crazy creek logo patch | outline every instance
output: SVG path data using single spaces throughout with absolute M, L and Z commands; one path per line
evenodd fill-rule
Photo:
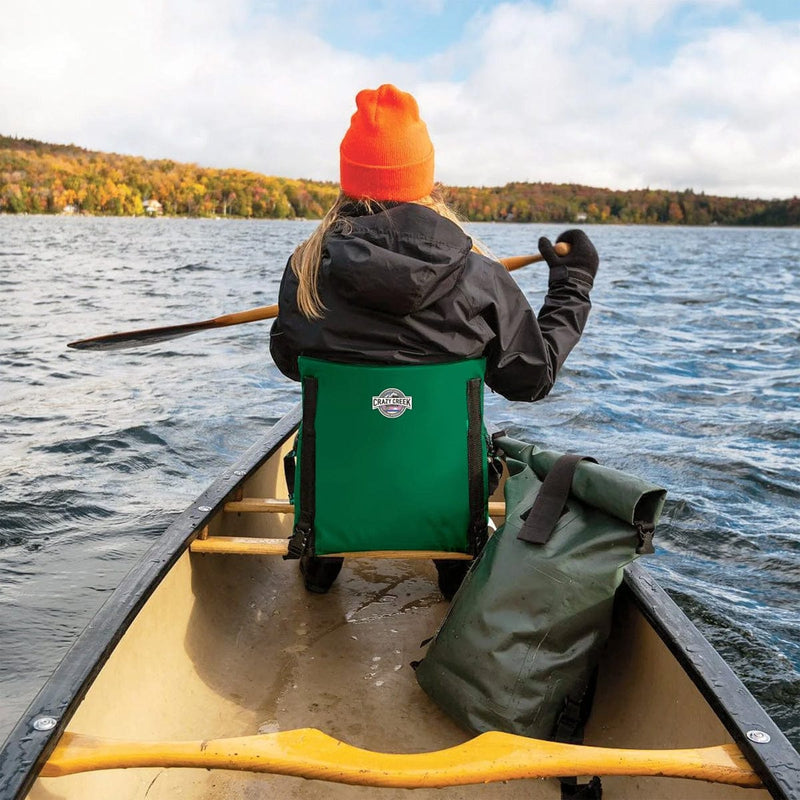
M 407 411 L 412 409 L 412 396 L 406 396 L 400 389 L 393 388 L 387 388 L 380 393 L 380 395 L 372 397 L 372 410 L 377 409 L 382 416 L 389 418 L 397 418 Z

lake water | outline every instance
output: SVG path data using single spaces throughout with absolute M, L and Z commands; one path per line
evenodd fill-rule
M 86 623 L 160 532 L 217 474 L 299 400 L 298 387 L 281 376 L 268 358 L 268 322 L 244 325 L 127 352 L 68 351 L 66 342 L 102 333 L 198 320 L 274 302 L 286 255 L 315 227 L 313 222 L 29 217 L 0 217 L 0 739 L 4 737 Z M 797 747 L 800 740 L 800 230 L 587 226 L 602 258 L 588 328 L 547 400 L 534 404 L 512 403 L 487 393 L 487 415 L 509 433 L 553 448 L 577 450 L 668 487 L 669 499 L 648 567 L 737 672 Z M 498 256 L 530 253 L 542 233 L 555 238 L 560 226 L 490 224 L 469 226 Z M 545 287 L 545 270 L 537 264 L 514 273 L 537 309 Z

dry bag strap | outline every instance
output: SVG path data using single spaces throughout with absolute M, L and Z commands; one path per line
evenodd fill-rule
M 532 507 L 519 533 L 517 538 L 534 544 L 546 544 L 550 537 L 562 513 L 570 492 L 574 471 L 581 460 L 596 462 L 595 458 L 573 454 L 567 454 L 558 459 L 546 476 Z

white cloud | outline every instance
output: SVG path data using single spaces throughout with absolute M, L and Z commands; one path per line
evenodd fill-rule
M 738 25 L 680 32 L 683 43 L 673 54 L 649 65 L 636 64 L 631 45 L 646 31 L 654 37 L 686 0 L 563 0 L 548 8 L 533 2 L 501 4 L 475 17 L 458 44 L 432 57 L 412 63 L 345 52 L 320 38 L 317 21 L 303 14 L 289 18 L 282 3 L 264 4 L 256 16 L 249 0 L 148 0 L 113 2 L 35 0 L 6 8 L 0 39 L 0 132 L 96 148 L 252 169 L 272 174 L 336 180 L 339 143 L 348 123 L 358 89 L 390 81 L 415 94 L 436 144 L 438 177 L 445 182 L 494 184 L 514 180 L 570 181 L 616 188 L 674 187 L 732 194 L 788 196 L 798 193 L 800 164 L 795 132 L 800 124 L 800 23 L 769 24 L 739 15 Z M 705 0 L 691 5 L 708 9 L 737 5 L 728 0 Z M 440 0 L 420 0 L 417 9 L 440 11 Z
M 31 7 L 19 5 L 5 21 L 0 51 L 0 131 L 58 141 L 71 141 L 86 146 L 252 168 L 292 175 L 333 175 L 328 166 L 335 157 L 337 144 L 329 134 L 331 121 L 343 130 L 352 100 L 365 74 L 395 71 L 354 55 L 339 53 L 317 37 L 281 18 L 265 16 L 249 20 L 245 3 L 143 2 L 137 3 L 38 3 Z
M 467 177 L 461 164 L 469 164 L 473 183 L 496 183 L 514 179 L 570 181 L 621 188 L 651 187 L 684 188 L 753 196 L 790 196 L 800 191 L 800 154 L 795 135 L 800 119 L 800 24 L 770 25 L 749 17 L 741 27 L 713 29 L 682 46 L 664 66 L 638 66 L 624 53 L 603 45 L 602 27 L 575 10 L 579 6 L 600 6 L 598 0 L 573 0 L 549 12 L 530 4 L 496 9 L 476 46 L 480 63 L 448 103 L 446 87 L 437 87 L 441 112 L 432 113 L 432 128 L 441 129 L 444 146 L 439 161 L 445 181 L 463 182 Z M 623 14 L 630 5 L 627 0 L 612 4 Z

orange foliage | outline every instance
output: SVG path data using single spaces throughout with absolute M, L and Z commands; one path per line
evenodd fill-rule
M 0 213 L 60 213 L 70 208 L 77 213 L 119 215 L 142 215 L 154 209 L 147 201 L 158 201 L 162 212 L 171 215 L 257 217 L 261 218 L 320 218 L 338 195 L 338 184 L 271 177 L 243 170 L 202 168 L 194 164 L 94 152 L 74 146 L 52 145 L 41 142 L 0 136 Z M 797 198 L 771 201 L 717 197 L 691 191 L 641 190 L 619 191 L 568 184 L 536 183 L 511 183 L 501 187 L 446 187 L 447 198 L 467 220 L 576 223 L 796 225 L 800 224 L 800 202 Z

